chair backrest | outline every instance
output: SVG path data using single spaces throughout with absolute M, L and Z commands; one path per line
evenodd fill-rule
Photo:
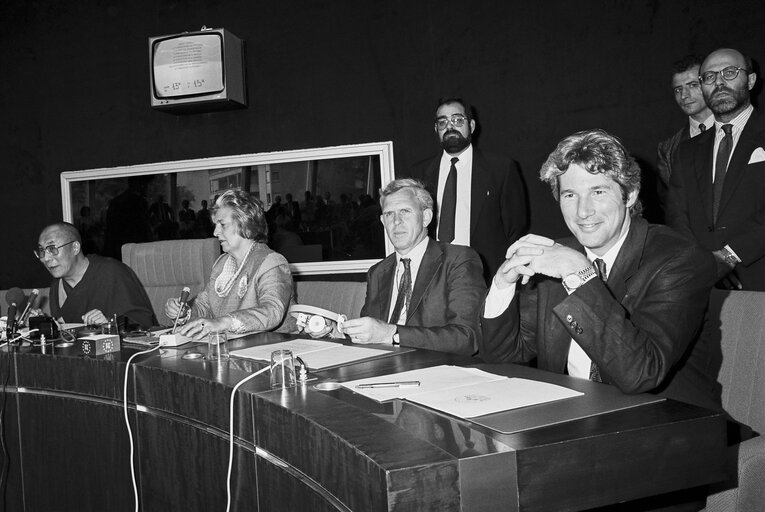
M 295 303 L 319 307 L 340 314 L 344 314 L 349 318 L 358 318 L 366 297 L 366 282 L 336 281 L 295 281 L 296 298 Z
M 725 291 L 714 289 L 710 298 L 710 317 L 720 319 L 721 346 L 723 358 L 718 380 L 722 387 L 722 403 L 725 410 L 736 420 L 747 425 L 760 434 L 765 434 L 765 292 L 737 291 Z
M 145 288 L 149 297 L 158 320 L 162 324 L 167 324 L 168 320 L 164 315 L 164 306 L 168 298 L 179 296 L 183 286 L 189 286 L 193 298 L 206 286 L 214 262 L 221 254 L 219 241 L 215 238 L 203 239 L 171 240 L 137 244 L 129 243 L 122 246 L 122 260 L 135 271 Z

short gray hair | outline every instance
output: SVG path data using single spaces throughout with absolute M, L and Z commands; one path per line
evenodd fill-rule
M 380 206 L 384 207 L 384 201 L 386 197 L 402 190 L 407 189 L 411 190 L 420 206 L 422 210 L 430 209 L 431 211 L 435 208 L 432 197 L 422 182 L 418 180 L 410 178 L 403 178 L 392 181 L 380 190 Z

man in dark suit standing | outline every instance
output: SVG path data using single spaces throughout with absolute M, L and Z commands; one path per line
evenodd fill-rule
M 657 168 L 659 172 L 658 193 L 662 208 L 665 209 L 667 192 L 672 171 L 672 159 L 680 142 L 696 136 L 713 126 L 714 122 L 713 114 L 706 104 L 702 94 L 699 73 L 702 58 L 696 55 L 689 55 L 673 64 L 674 72 L 671 83 L 675 101 L 679 107 L 687 117 L 688 122 L 674 134 L 658 144 Z
M 471 106 L 461 98 L 443 98 L 438 102 L 434 129 L 443 150 L 441 154 L 418 163 L 412 167 L 412 175 L 424 182 L 434 194 L 438 211 L 430 228 L 430 235 L 436 240 L 473 247 L 480 255 L 484 268 L 484 277 L 487 284 L 504 259 L 506 248 L 524 233 L 528 223 L 528 215 L 525 191 L 517 163 L 511 159 L 503 156 L 480 151 L 471 144 L 476 125 Z
M 682 233 L 696 240 L 700 245 L 714 254 L 718 267 L 719 287 L 750 290 L 765 290 L 765 117 L 753 109 L 750 100 L 750 93 L 757 80 L 750 60 L 737 50 L 723 48 L 713 52 L 703 61 L 700 71 L 702 93 L 715 118 L 714 128 L 678 146 L 670 183 L 667 208 L 667 223 Z
M 710 254 L 666 226 L 647 223 L 640 215 L 640 169 L 618 139 L 600 130 L 577 133 L 561 141 L 543 165 L 539 176 L 550 185 L 573 238 L 557 243 L 540 235 L 528 234 L 508 248 L 508 258 L 495 277 L 487 297 L 482 321 L 483 337 L 478 351 L 486 362 L 523 362 L 536 358 L 538 368 L 617 386 L 624 393 L 652 392 L 689 403 L 719 409 L 712 340 L 700 335 L 716 265 Z
M 367 294 L 360 318 L 346 321 L 342 331 L 355 343 L 382 343 L 470 355 L 476 352 L 479 333 L 479 312 L 485 290 L 480 259 L 472 248 L 435 241 L 427 236 L 427 229 L 433 217 L 433 200 L 423 184 L 413 179 L 399 179 L 390 183 L 381 191 L 382 221 L 387 235 L 396 252 L 370 268 L 367 278 Z

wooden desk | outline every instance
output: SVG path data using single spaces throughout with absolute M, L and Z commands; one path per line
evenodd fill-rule
M 722 480 L 726 422 L 723 415 L 678 402 L 668 401 L 505 434 L 403 402 L 378 404 L 345 390 L 321 392 L 309 385 L 285 391 L 270 391 L 267 373 L 243 385 L 236 397 L 236 444 L 232 483 L 234 510 L 288 511 L 479 510 L 557 511 L 580 510 Z M 134 508 L 129 463 L 129 446 L 121 404 L 125 362 L 136 350 L 88 358 L 71 348 L 42 355 L 37 347 L 0 353 L 0 375 L 5 382 L 5 438 L 11 459 L 5 510 L 24 511 L 93 510 L 128 511 Z M 128 393 L 136 450 L 136 465 L 142 510 L 225 510 L 229 396 L 234 385 L 263 364 L 238 359 L 222 365 L 182 357 L 191 347 L 140 356 L 130 370 Z M 404 349 L 395 355 L 316 373 L 320 381 L 353 379 L 442 364 L 471 363 L 446 354 Z M 488 371 L 542 380 L 578 388 L 592 401 L 608 387 L 513 365 L 482 365 Z M 279 341 L 282 336 L 269 333 L 229 342 L 231 349 Z M 528 409 L 542 418 L 553 403 Z

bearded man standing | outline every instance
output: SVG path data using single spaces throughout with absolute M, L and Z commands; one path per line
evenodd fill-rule
M 722 48 L 709 54 L 700 66 L 699 77 L 703 96 L 715 118 L 714 127 L 679 145 L 670 182 L 666 218 L 668 225 L 696 241 L 716 257 L 718 272 L 718 288 L 765 291 L 765 175 L 765 117 L 751 106 L 750 92 L 758 81 L 750 60 L 736 49 Z
M 505 156 L 482 152 L 473 146 L 472 137 L 477 126 L 471 106 L 461 98 L 450 97 L 439 100 L 436 110 L 434 129 L 443 152 L 413 165 L 411 175 L 425 183 L 432 192 L 436 200 L 436 213 L 429 229 L 430 236 L 439 241 L 471 247 L 477 251 L 482 261 L 485 281 L 489 283 L 503 261 L 507 247 L 523 234 L 528 225 L 528 213 L 526 195 L 519 168 L 515 161 Z

